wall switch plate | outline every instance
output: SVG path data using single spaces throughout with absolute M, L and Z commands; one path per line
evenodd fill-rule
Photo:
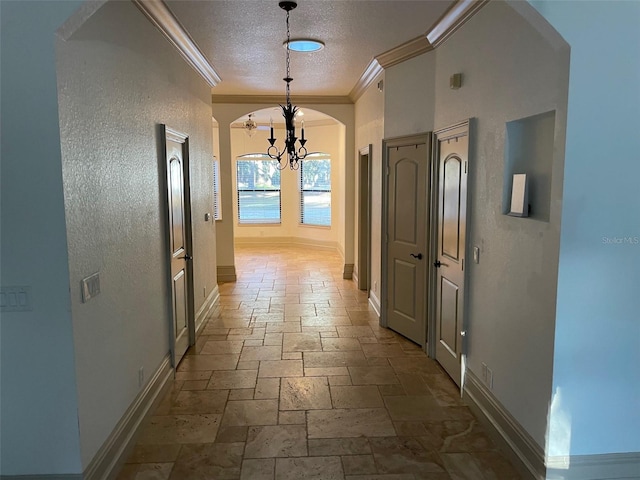
M 5 312 L 13 312 L 30 311 L 32 310 L 31 299 L 31 287 L 27 286 L 9 286 L 0 288 L 0 311 Z
M 476 264 L 479 264 L 480 250 L 478 246 L 474 246 L 473 249 L 473 259 Z
M 92 275 L 83 279 L 81 282 L 82 302 L 85 303 L 100 293 L 100 283 L 99 272 L 97 272 Z

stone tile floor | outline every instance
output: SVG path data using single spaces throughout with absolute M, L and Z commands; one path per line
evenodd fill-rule
M 506 480 L 522 478 L 498 450 L 460 398 L 458 389 L 437 364 L 426 356 L 417 345 L 380 326 L 364 292 L 358 290 L 352 281 L 342 279 L 341 257 L 331 251 L 292 246 L 242 247 L 236 249 L 237 282 L 220 285 L 220 302 L 203 329 L 197 341 L 178 366 L 174 386 L 144 424 L 133 452 L 118 476 L 117 480 L 197 480 L 220 479 L 263 480 L 277 479 Z

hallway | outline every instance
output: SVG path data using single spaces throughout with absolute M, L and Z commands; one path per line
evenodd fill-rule
M 411 342 L 379 326 L 376 314 L 368 304 L 366 293 L 356 289 L 355 282 L 342 279 L 342 260 L 335 251 L 296 246 L 237 246 L 236 253 L 237 282 L 220 285 L 220 303 L 204 327 L 195 347 L 190 349 L 179 366 L 173 387 L 141 429 L 137 444 L 117 480 L 195 480 L 218 479 L 266 480 L 270 479 L 507 480 L 522 478 L 500 453 L 459 397 L 457 389 L 440 367 Z

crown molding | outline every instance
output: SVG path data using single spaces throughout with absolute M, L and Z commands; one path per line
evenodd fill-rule
M 183 57 L 202 77 L 212 88 L 221 82 L 221 79 L 211 64 L 204 55 L 198 46 L 171 11 L 165 3 L 161 0 L 131 0 L 177 50 Z
M 435 49 L 441 44 L 484 6 L 490 1 L 488 0 L 459 0 L 427 31 L 426 36 L 427 39 Z
M 349 97 L 354 103 L 357 99 L 361 97 L 364 92 L 383 71 L 383 68 L 375 57 L 368 65 L 356 84 L 350 92 Z
M 433 50 L 433 46 L 429 41 L 426 36 L 419 36 L 375 57 L 379 64 L 385 69 L 398 64 L 429 51 Z
M 212 104 L 264 104 L 269 105 L 278 104 L 282 104 L 286 101 L 284 95 L 220 95 L 212 94 Z M 349 96 L 332 96 L 310 95 L 291 96 L 292 102 L 298 104 L 352 104 L 353 102 Z

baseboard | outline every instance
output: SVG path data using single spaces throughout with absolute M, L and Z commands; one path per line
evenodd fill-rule
M 218 284 L 221 283 L 227 283 L 236 282 L 237 278 L 235 267 L 234 264 L 230 266 L 217 266 L 217 280 Z
M 640 452 L 630 452 L 627 453 L 561 456 L 549 457 L 547 460 L 547 480 L 640 480 Z
M 537 480 L 545 480 L 546 474 L 544 459 L 544 451 L 480 381 L 471 370 L 467 369 L 465 375 L 463 396 L 474 413 L 485 426 L 492 437 L 509 457 L 525 478 Z
M 353 276 L 354 264 L 344 264 L 343 271 L 343 279 L 352 279 Z
M 207 298 L 196 314 L 195 324 L 196 338 L 205 324 L 208 316 L 211 311 L 219 300 L 220 297 L 218 285 L 216 285 Z
M 339 246 L 337 242 L 333 241 L 326 241 L 300 237 L 292 237 L 234 237 L 234 244 L 239 246 L 248 245 L 292 245 L 309 246 L 334 250 L 339 250 Z
M 379 318 L 381 315 L 380 311 L 381 309 L 380 305 L 380 301 L 378 298 L 372 290 L 370 290 L 369 293 L 369 303 L 372 307 L 378 316 Z
M 172 382 L 173 374 L 170 355 L 167 355 L 163 360 L 151 379 L 127 410 L 114 429 L 87 467 L 82 478 L 86 480 L 107 480 L 115 478 L 134 445 L 135 436 L 142 421 L 148 413 L 162 399 L 163 395 Z
M 358 288 L 359 283 L 359 279 L 358 272 L 356 268 L 354 268 L 351 279 L 355 284 L 358 289 L 359 287 Z

